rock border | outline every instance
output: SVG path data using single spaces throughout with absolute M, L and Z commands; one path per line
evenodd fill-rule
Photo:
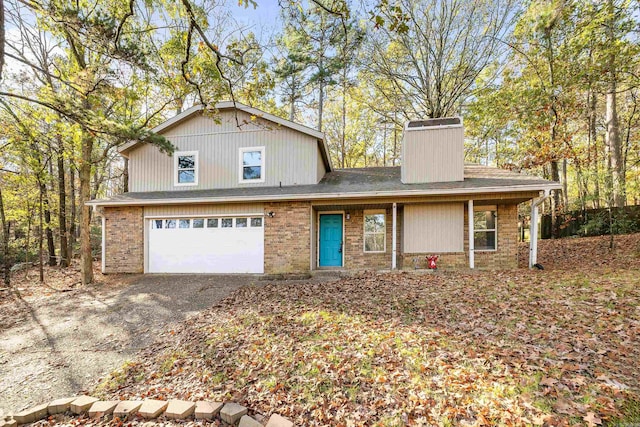
M 11 415 L 0 415 L 0 427 L 16 427 L 23 424 L 28 424 L 45 419 L 50 415 L 65 414 L 73 416 L 88 416 L 92 418 L 110 417 L 125 420 L 137 415 L 148 421 L 164 416 L 168 419 L 181 420 L 192 418 L 210 421 L 218 420 L 229 426 L 246 427 L 293 427 L 293 422 L 277 414 L 273 414 L 266 422 L 257 419 L 248 415 L 248 408 L 233 402 L 224 402 L 171 400 L 166 401 L 149 399 L 142 400 L 102 401 L 92 396 L 83 395 L 79 396 L 57 399 Z

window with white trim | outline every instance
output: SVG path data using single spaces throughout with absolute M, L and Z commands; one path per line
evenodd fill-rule
M 241 147 L 239 153 L 240 160 L 239 171 L 239 180 L 241 183 L 260 182 L 264 182 L 264 169 L 265 159 L 264 155 L 265 151 L 265 147 Z
M 474 251 L 492 251 L 497 249 L 497 212 L 495 207 L 478 206 L 474 208 Z
M 174 176 L 174 184 L 178 186 L 197 185 L 198 183 L 198 151 L 184 151 L 182 152 L 175 152 L 174 155 L 175 162 L 174 167 L 175 171 Z
M 381 252 L 386 252 L 386 211 L 364 211 L 364 252 L 370 253 Z

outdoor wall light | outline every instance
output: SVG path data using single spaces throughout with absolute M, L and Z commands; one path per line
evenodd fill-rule
M 269 214 L 267 214 L 269 218 L 271 218 L 275 217 L 275 212 L 271 211 L 269 212 L 267 213 Z
M 350 214 L 348 211 L 346 214 L 346 220 L 350 220 Z

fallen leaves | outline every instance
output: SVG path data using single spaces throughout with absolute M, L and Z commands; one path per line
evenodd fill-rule
M 577 268 L 463 273 L 443 272 L 433 275 L 368 273 L 330 283 L 278 283 L 243 288 L 208 311 L 185 322 L 162 336 L 162 346 L 145 350 L 136 369 L 123 374 L 109 393 L 122 399 L 139 396 L 196 397 L 218 400 L 236 398 L 264 413 L 278 412 L 303 425 L 539 425 L 603 424 L 624 418 L 623 407 L 638 398 L 640 349 L 639 268 L 630 262 L 627 269 L 619 268 L 604 275 L 596 268 Z

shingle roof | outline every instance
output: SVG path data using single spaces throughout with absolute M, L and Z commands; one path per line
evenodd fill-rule
M 400 167 L 377 167 L 340 169 L 328 172 L 318 184 L 276 187 L 254 187 L 202 190 L 139 192 L 126 193 L 106 199 L 88 202 L 97 205 L 131 205 L 140 204 L 193 202 L 252 201 L 286 200 L 340 197 L 345 198 L 408 195 L 464 194 L 468 193 L 491 192 L 535 191 L 561 188 L 557 182 L 549 181 L 532 176 L 500 169 L 476 165 L 465 165 L 464 181 L 411 184 L 403 184 L 400 179 Z

